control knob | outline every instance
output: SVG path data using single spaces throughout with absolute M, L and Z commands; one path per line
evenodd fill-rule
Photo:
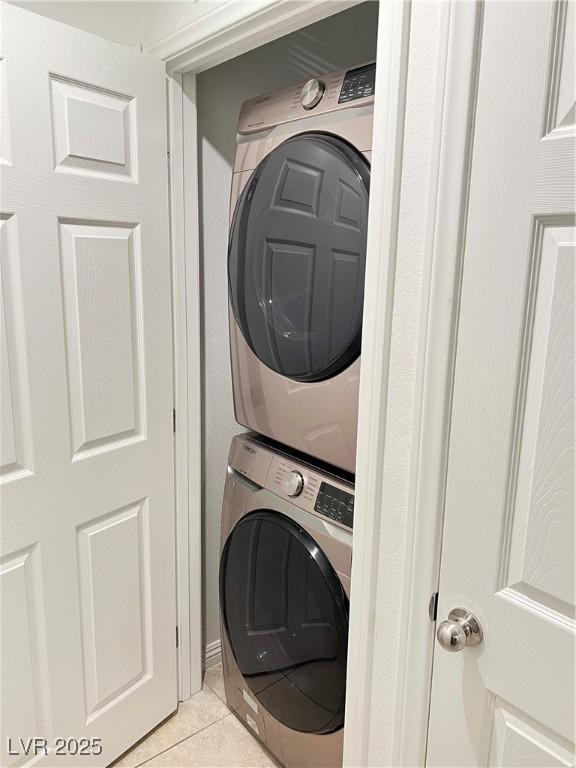
M 325 84 L 321 81 L 315 78 L 313 78 L 306 82 L 301 91 L 300 100 L 302 107 L 306 110 L 311 110 L 319 103 L 323 96 L 325 91 Z
M 304 486 L 304 477 L 300 472 L 293 470 L 286 474 L 282 482 L 282 486 L 284 493 L 290 497 L 296 497 L 301 494 Z

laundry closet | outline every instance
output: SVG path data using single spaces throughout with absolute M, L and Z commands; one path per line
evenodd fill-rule
M 89 765 L 247 765 L 313 768 L 344 765 L 573 765 L 574 527 L 573 429 L 574 143 L 574 3 L 305 0 L 193 0 L 186 2 L 0 2 L 0 165 L 2 197 L 0 216 L 0 604 L 2 628 L 1 765 L 44 764 Z
M 108 765 L 203 688 L 205 671 L 223 659 L 225 702 L 244 725 L 243 739 L 255 737 L 286 767 L 342 764 L 351 576 L 355 460 L 379 3 L 112 3 L 105 14 L 100 3 L 18 4 L 0 5 L 3 31 L 0 54 L 0 158 L 3 174 L 2 281 L 8 324 L 2 327 L 2 413 L 14 433 L 2 442 L 2 481 L 8 481 L 10 503 L 3 515 L 3 557 L 24 582 L 2 578 L 11 604 L 26 606 L 9 623 L 14 659 L 7 682 L 10 734 L 40 733 L 51 720 L 99 742 L 85 746 Z M 45 700 L 53 700 L 38 719 L 36 670 L 45 633 L 49 649 Z M 227 41 L 195 65 L 175 60 L 214 43 L 216 33 Z M 30 618 L 43 598 L 24 594 L 31 567 L 47 597 L 32 625 Z M 46 508 L 47 528 L 40 528 L 30 493 Z M 5 763 L 19 762 L 10 741 Z
M 250 156 L 250 132 L 240 127 L 248 161 L 244 164 L 236 157 L 239 120 L 249 121 L 251 117 L 240 114 L 243 103 L 270 93 L 277 93 L 296 85 L 299 98 L 301 85 L 312 78 L 322 80 L 331 73 L 352 70 L 368 65 L 372 78 L 366 85 L 367 93 L 373 94 L 373 66 L 376 55 L 378 4 L 367 2 L 337 14 L 194 76 L 196 88 L 200 230 L 201 327 L 203 371 L 203 421 L 202 430 L 203 452 L 203 576 L 205 588 L 204 633 L 208 664 L 222 648 L 219 575 L 221 544 L 231 531 L 221 531 L 225 478 L 232 438 L 244 430 L 243 424 L 277 439 L 288 454 L 296 445 L 302 455 L 306 443 L 292 433 L 293 445 L 285 445 L 291 438 L 283 432 L 275 433 L 269 422 L 274 420 L 274 409 L 278 409 L 278 420 L 286 419 L 283 426 L 296 421 L 299 410 L 308 415 L 311 434 L 318 423 L 323 426 L 334 417 L 334 412 L 350 412 L 349 423 L 324 439 L 324 449 L 335 451 L 319 457 L 326 462 L 334 458 L 343 464 L 343 482 L 353 482 L 354 454 L 349 444 L 355 442 L 359 362 L 357 358 L 361 325 L 365 248 L 367 220 L 367 191 L 369 187 L 369 161 L 371 145 L 371 103 L 366 108 L 365 129 L 356 120 L 350 139 L 365 153 L 358 174 L 364 174 L 366 193 L 359 234 L 348 224 L 339 247 L 345 245 L 347 232 L 350 249 L 361 251 L 359 276 L 355 271 L 357 260 L 343 249 L 343 267 L 340 279 L 351 283 L 352 296 L 346 301 L 344 285 L 333 287 L 341 300 L 337 314 L 343 313 L 355 325 L 352 329 L 344 328 L 340 335 L 355 337 L 343 344 L 343 354 L 349 357 L 335 363 L 342 369 L 347 369 L 338 392 L 319 389 L 317 402 L 307 407 L 285 393 L 263 393 L 262 400 L 268 399 L 268 412 L 258 422 L 258 408 L 249 413 L 242 411 L 243 393 L 278 364 L 281 351 L 260 348 L 252 359 L 266 361 L 266 373 L 261 369 L 242 375 L 252 356 L 252 350 L 238 351 L 248 331 L 231 324 L 234 341 L 232 349 L 237 391 L 237 409 L 240 425 L 235 420 L 232 385 L 231 352 L 229 345 L 229 285 L 234 290 L 235 281 L 252 278 L 238 277 L 237 233 L 229 232 L 232 193 L 232 211 L 242 194 L 242 186 L 258 164 Z M 344 111 L 341 106 L 334 119 L 329 115 L 314 117 L 312 108 L 308 114 L 300 108 L 300 120 L 292 133 L 311 132 L 320 124 L 326 132 Z M 299 278 L 297 272 L 309 269 L 302 261 L 311 255 L 293 251 L 284 262 L 284 270 L 278 279 L 289 282 L 292 291 Z M 266 739 L 258 713 L 258 703 L 253 698 L 248 707 L 242 702 L 245 712 L 239 711 L 239 716 Z M 326 760 L 332 763 L 341 759 L 341 720 L 322 727 L 340 732 Z M 280 746 L 272 742 L 269 747 L 279 759 L 287 759 Z M 349 563 L 345 567 L 349 584 L 350 545 L 339 560 Z M 304 731 L 309 729 L 292 712 L 292 724 Z M 295 759 L 301 764 L 310 748 L 308 742 Z M 235 514 L 230 510 L 232 490 L 227 489 L 225 507 L 228 514 Z M 255 136 L 272 134 L 273 125 L 264 125 Z M 340 664 L 345 664 L 346 637 L 339 639 L 342 644 Z M 294 389 L 304 389 L 309 385 L 284 379 Z M 353 499 L 344 486 L 335 480 L 338 492 Z M 330 403 L 333 413 L 318 414 L 324 403 Z M 338 693 L 343 714 L 344 676 Z M 287 236 L 298 242 L 296 222 Z M 251 268 L 253 276 L 267 268 L 261 263 Z M 346 191 L 354 185 L 356 171 L 351 171 Z M 244 582 L 246 574 L 236 571 L 235 581 Z M 295 161 L 292 157 L 281 161 L 283 169 Z M 316 745 L 330 742 L 330 736 L 321 737 Z M 232 602 L 241 602 L 249 597 L 235 595 Z M 343 444 L 340 458 L 336 448 L 339 439 Z M 233 318 L 238 316 L 231 293 Z M 244 683 L 244 699 L 250 699 L 249 691 Z M 296 704 L 292 709 L 301 710 L 306 717 L 306 709 Z M 253 445 L 249 449 L 266 451 L 265 447 Z M 308 493 L 312 491 L 311 478 L 307 478 Z M 338 95 L 342 84 L 342 77 L 339 73 Z M 257 161 L 268 155 L 263 149 Z M 183 88 L 186 93 L 187 82 L 184 74 Z M 291 136 L 287 133 L 276 144 Z M 315 540 L 322 536 L 322 525 Z M 280 126 L 287 132 L 291 125 Z M 307 173 L 312 173 L 311 167 L 306 165 Z M 299 343 L 293 337 L 288 343 Z M 313 354 L 305 349 L 303 356 Z M 310 218 L 308 208 L 303 214 Z M 321 372 L 319 378 L 330 376 Z M 258 314 L 260 307 L 251 310 Z M 347 428 L 350 434 L 342 437 Z M 341 126 L 335 125 L 335 134 Z M 332 300 L 327 293 L 325 301 Z M 298 366 L 291 358 L 290 364 Z
M 205 642 L 208 652 L 217 646 L 220 636 L 220 623 L 218 603 L 218 569 L 220 545 L 220 526 L 224 481 L 231 438 L 242 430 L 234 418 L 228 337 L 228 228 L 230 213 L 230 191 L 236 146 L 236 130 L 242 104 L 247 100 L 308 79 L 375 60 L 378 12 L 378 3 L 367 2 L 330 17 L 197 75 L 197 91 L 200 225 L 201 303 L 203 359 L 203 481 L 205 614 L 204 619 Z

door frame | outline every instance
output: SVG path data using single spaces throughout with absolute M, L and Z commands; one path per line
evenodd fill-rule
M 428 605 L 438 583 L 448 439 L 466 206 L 482 4 L 452 2 L 441 4 L 434 81 L 438 94 L 430 153 L 425 170 L 428 186 L 424 224 L 418 224 L 423 244 L 420 279 L 412 300 L 420 317 L 416 341 L 402 360 L 402 371 L 393 366 L 394 347 L 403 341 L 396 311 L 398 303 L 399 232 L 412 214 L 402 206 L 406 114 L 411 60 L 409 52 L 425 3 L 383 2 L 380 6 L 373 162 L 377 172 L 372 185 L 363 340 L 356 491 L 357 509 L 365 510 L 356 523 L 351 589 L 358 595 L 352 605 L 344 765 L 424 765 L 435 624 L 428 617 Z M 198 303 L 199 271 L 197 135 L 195 77 L 187 77 L 185 94 L 183 74 L 197 73 L 356 4 L 359 0 L 309 0 L 296 4 L 286 0 L 262 0 L 252 11 L 232 0 L 214 11 L 148 50 L 166 60 L 170 86 L 170 140 L 175 319 L 177 444 L 176 453 L 178 532 L 185 540 L 178 552 L 181 700 L 202 687 L 202 628 L 190 621 L 201 609 L 201 425 L 201 324 Z M 406 370 L 412 377 L 413 397 L 408 407 L 400 395 Z M 379 697 L 374 678 L 386 683 L 387 697 Z M 401 474 L 401 487 L 387 483 L 392 471 Z M 401 423 L 392 426 L 390 415 L 401 412 Z
M 167 95 L 170 192 L 174 353 L 175 478 L 177 553 L 178 667 L 179 700 L 185 700 L 202 688 L 203 667 L 206 661 L 202 625 L 195 618 L 202 615 L 203 602 L 202 589 L 202 373 L 201 318 L 197 299 L 200 288 L 200 263 L 198 174 L 197 151 L 196 78 L 192 76 L 284 35 L 358 4 L 362 0 L 306 0 L 296 3 L 291 0 L 261 0 L 257 3 L 239 3 L 235 0 L 216 3 L 205 15 L 150 46 L 144 51 L 165 61 L 167 72 Z M 219 648 L 210 650 L 211 656 L 219 653 Z
M 390 169 L 387 179 L 375 181 L 371 193 L 381 211 L 378 222 L 369 229 L 369 257 L 363 341 L 355 508 L 366 510 L 355 526 L 352 590 L 358 589 L 358 599 L 351 603 L 349 674 L 354 682 L 348 689 L 344 765 L 425 766 L 436 618 L 435 609 L 439 578 L 452 397 L 472 145 L 483 6 L 480 0 L 467 3 L 452 1 L 441 5 L 436 66 L 437 99 L 430 159 L 425 169 L 429 187 L 423 236 L 422 278 L 411 306 L 422 314 L 417 339 L 409 355 L 394 353 L 407 339 L 402 327 L 407 318 L 402 285 L 394 286 L 401 262 L 409 255 L 394 236 L 404 228 L 417 225 L 417 215 L 401 202 L 409 182 L 396 167 L 410 151 L 410 138 L 384 124 L 382 102 L 375 110 L 373 165 Z M 402 29 L 403 48 L 395 53 L 397 72 L 391 82 L 405 98 L 387 111 L 405 126 L 410 103 L 410 85 L 397 86 L 402 75 L 400 64 L 413 43 L 409 59 L 418 59 L 418 26 L 414 20 L 424 5 L 413 1 L 410 20 L 392 3 L 385 24 Z M 388 142 L 388 158 L 384 163 L 378 150 L 378 137 Z M 407 406 L 404 391 L 411 374 L 414 388 L 411 404 Z M 379 52 L 387 44 L 380 25 Z M 388 195 L 381 193 L 381 185 L 388 186 Z

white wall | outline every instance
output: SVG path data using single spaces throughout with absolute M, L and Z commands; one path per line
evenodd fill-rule
M 7 0 L 18 6 L 116 42 L 145 50 L 152 45 L 204 15 L 225 0 L 188 0 L 151 2 L 136 0 L 129 1 L 121 0 L 63 0 L 57 1 L 45 0 Z
M 331 17 L 198 75 L 198 100 L 200 145 L 199 162 L 200 172 L 202 299 L 204 362 L 204 474 L 203 479 L 204 507 L 204 594 L 205 598 L 204 627 L 206 645 L 214 644 L 219 639 L 218 576 L 220 512 L 230 438 L 242 429 L 234 422 L 230 377 L 227 314 L 227 244 L 231 172 L 235 149 L 235 129 L 240 106 L 246 99 L 308 77 L 375 58 L 378 3 L 368 2 Z
M 7 0 L 20 7 L 116 42 L 135 47 L 140 47 L 142 32 L 142 21 L 141 16 L 144 3 L 119 0 L 104 0 L 100 2 L 77 2 L 73 0 L 57 2 L 45 1 Z
M 188 0 L 153 2 L 145 1 L 139 4 L 143 6 L 142 17 L 142 45 L 144 50 L 210 12 L 215 10 L 217 6 L 223 4 L 226 0 Z

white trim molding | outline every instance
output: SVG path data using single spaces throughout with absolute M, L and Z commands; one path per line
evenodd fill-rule
M 181 74 L 176 73 L 168 82 L 168 117 L 170 160 L 171 232 L 173 285 L 173 320 L 175 373 L 174 377 L 175 435 L 175 486 L 177 541 L 177 596 L 179 639 L 178 658 L 179 700 L 185 700 L 202 688 L 203 641 L 202 636 L 202 568 L 201 425 L 202 421 L 200 367 L 200 302 L 190 302 L 189 296 L 199 296 L 199 261 L 197 239 L 198 222 L 197 175 L 195 92 L 195 78 L 187 78 L 185 96 Z M 184 133 L 184 121 L 188 129 Z
M 435 622 L 429 620 L 428 605 L 438 583 L 443 510 L 464 231 L 477 56 L 477 41 L 481 15 L 478 3 L 413 3 L 410 14 L 409 53 L 403 100 L 398 94 L 401 65 L 408 53 L 395 37 L 395 65 L 387 65 L 383 48 L 394 44 L 388 37 L 394 21 L 384 18 L 381 4 L 373 160 L 379 171 L 388 167 L 387 178 L 376 178 L 372 189 L 369 240 L 359 422 L 356 499 L 357 519 L 355 530 L 348 676 L 356 682 L 348 688 L 344 765 L 351 766 L 425 766 Z M 404 126 L 393 131 L 386 128 L 385 117 Z M 386 141 L 390 162 L 382 161 Z
M 170 74 L 168 92 L 170 164 L 171 172 L 171 230 L 173 269 L 176 449 L 177 576 L 179 636 L 179 697 L 182 701 L 201 689 L 204 654 L 202 639 L 202 447 L 201 435 L 202 415 L 202 354 L 200 306 L 197 298 L 200 294 L 200 257 L 198 187 L 198 143 L 195 71 L 200 72 L 286 34 L 356 5 L 360 0 L 227 0 L 218 2 L 192 24 L 148 48 L 147 52 L 164 59 Z
M 423 307 L 416 402 L 419 409 L 415 434 L 408 509 L 404 580 L 405 590 L 400 632 L 407 642 L 402 654 L 394 758 L 400 766 L 425 765 L 431 679 L 436 625 L 430 621 L 427 612 L 431 596 L 438 588 L 456 346 L 469 174 L 471 156 L 482 7 L 480 3 L 456 3 L 444 5 L 438 47 L 438 93 L 426 239 L 425 276 L 422 293 Z
M 202 420 L 202 350 L 200 297 L 201 293 L 199 227 L 199 193 L 197 116 L 196 105 L 196 77 L 186 77 L 182 84 L 182 158 L 184 178 L 184 204 L 182 225 L 184 230 L 186 283 L 186 332 L 187 340 L 186 357 L 188 369 L 188 490 L 190 517 L 189 530 L 189 544 L 192 555 L 189 563 L 191 632 L 194 642 L 191 648 L 196 665 L 192 678 L 192 692 L 202 689 L 201 666 L 203 598 L 202 591 L 203 580 L 202 565 Z
M 182 111 L 181 77 L 167 78 L 168 131 L 170 154 L 168 159 L 170 191 L 172 277 L 174 372 L 175 482 L 177 597 L 178 647 L 178 690 L 179 700 L 186 700 L 191 694 L 190 608 L 188 596 L 190 591 L 189 506 L 187 477 L 188 473 L 188 408 L 187 403 L 188 367 L 185 355 L 186 345 L 186 307 L 184 245 L 183 231 L 179 224 L 183 211 L 183 171 L 181 135 Z
M 203 665 L 204 670 L 205 670 L 220 663 L 222 659 L 221 652 L 221 640 L 219 639 L 206 645 L 204 650 Z
M 187 25 L 147 47 L 144 51 L 165 61 L 169 73 L 193 71 L 202 71 L 310 24 L 358 4 L 362 0 L 305 0 L 298 2 L 291 0 L 224 0 L 224 2 L 213 2 L 209 10 Z
M 372 156 L 372 175 L 365 285 L 356 480 L 354 542 L 348 660 L 346 711 L 343 766 L 367 766 L 371 734 L 371 707 L 375 649 L 373 640 L 375 623 L 374 606 L 379 588 L 378 547 L 381 534 L 382 474 L 385 442 L 388 377 L 398 226 L 398 215 L 402 169 L 402 146 L 411 8 L 409 3 L 381 2 L 379 16 L 376 84 Z

